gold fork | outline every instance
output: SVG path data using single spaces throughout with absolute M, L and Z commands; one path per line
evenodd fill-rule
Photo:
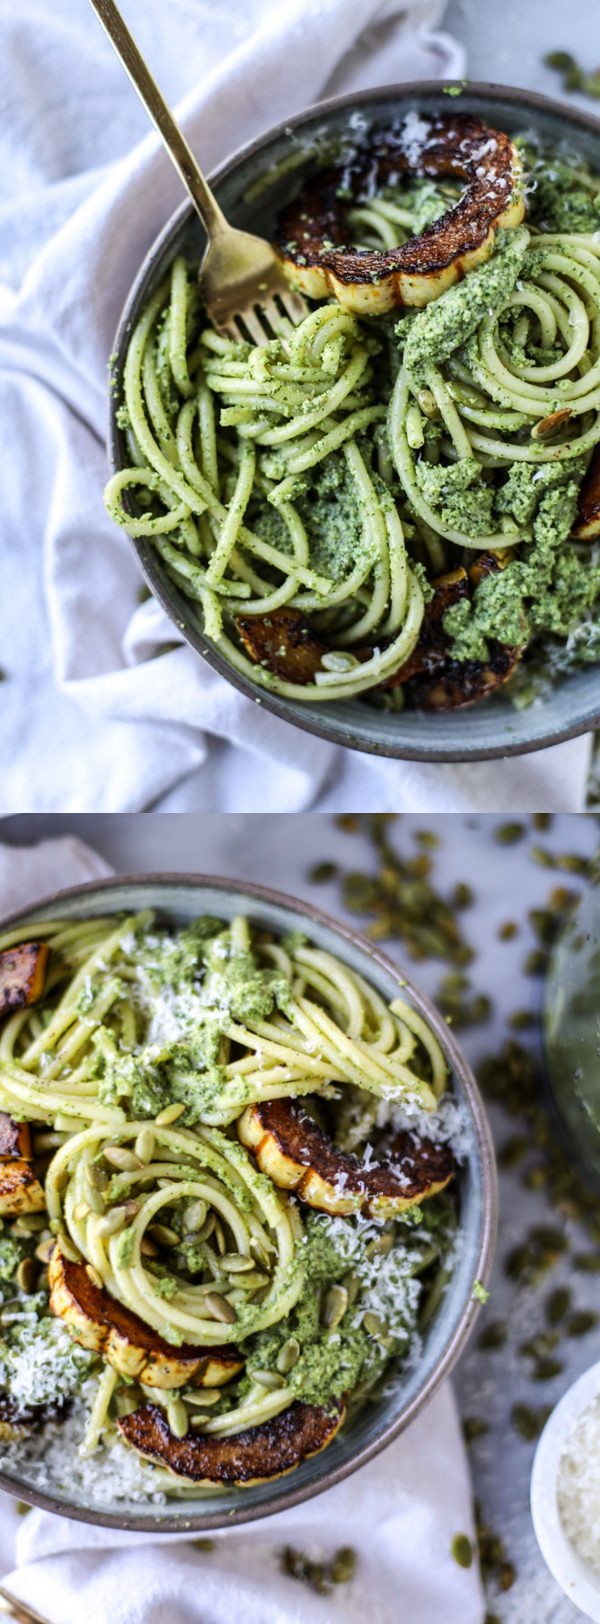
M 304 299 L 290 288 L 274 249 L 263 239 L 232 227 L 226 219 L 126 25 L 114 0 L 89 0 L 93 7 L 185 185 L 207 233 L 208 243 L 199 271 L 199 287 L 209 316 L 217 330 L 233 340 L 248 339 L 258 345 L 265 345 L 273 335 L 283 335 L 302 320 L 309 311 Z

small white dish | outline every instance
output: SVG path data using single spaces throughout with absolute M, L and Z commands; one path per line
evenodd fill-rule
M 540 1437 L 534 1459 L 531 1478 L 530 1497 L 532 1520 L 539 1547 L 550 1572 L 565 1594 L 584 1615 L 600 1624 L 600 1578 L 581 1559 L 566 1535 L 559 1515 L 557 1490 L 560 1462 L 568 1439 L 582 1414 L 600 1394 L 600 1362 L 597 1362 L 572 1384 L 552 1412 Z

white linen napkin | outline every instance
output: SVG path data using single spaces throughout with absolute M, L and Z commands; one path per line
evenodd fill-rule
M 377 761 L 304 734 L 246 700 L 182 643 L 173 626 L 155 602 L 139 605 L 140 576 L 128 542 L 103 512 L 107 363 L 120 308 L 141 259 L 182 194 L 176 177 L 90 8 L 69 0 L 0 1 L 0 102 L 6 111 L 0 132 L 0 364 L 2 379 L 3 485 L 1 527 L 0 663 L 8 677 L 1 689 L 4 746 L 0 810 L 135 811 L 155 806 L 176 809 L 367 809 L 581 807 L 589 745 L 582 739 L 531 758 L 454 768 Z M 244 140 L 323 94 L 396 79 L 458 75 L 465 69 L 462 49 L 446 35 L 430 32 L 444 8 L 439 0 L 265 0 L 169 0 L 124 0 L 124 11 L 205 166 L 210 169 Z
M 0 1494 L 0 1561 L 7 1588 L 56 1624 L 104 1624 L 243 1624 L 323 1624 L 338 1617 L 342 1624 L 398 1624 L 399 1616 L 418 1624 L 483 1624 L 484 1606 L 477 1568 L 461 1569 L 450 1554 L 454 1534 L 474 1532 L 468 1467 L 452 1390 L 447 1382 L 408 1430 L 378 1458 L 334 1488 L 300 1506 L 237 1531 L 218 1532 L 213 1552 L 200 1551 L 189 1538 L 123 1533 L 59 1518 L 37 1509 L 20 1518 L 10 1497 Z M 103 859 L 77 839 L 46 840 L 35 847 L 0 847 L 0 915 L 52 890 L 111 872 Z M 313 1559 L 325 1559 L 343 1545 L 352 1545 L 359 1555 L 356 1579 L 323 1598 L 281 1572 L 278 1555 L 288 1542 L 309 1553 Z

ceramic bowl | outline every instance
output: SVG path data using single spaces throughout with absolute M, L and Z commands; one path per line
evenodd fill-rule
M 160 557 L 147 540 L 131 538 L 147 583 L 188 643 L 226 679 L 253 700 L 293 724 L 337 744 L 387 757 L 434 761 L 468 761 L 519 754 L 551 745 L 600 725 L 600 672 L 595 666 L 563 678 L 548 697 L 519 712 L 502 695 L 460 713 L 380 712 L 360 700 L 304 704 L 278 696 L 236 672 L 204 633 L 201 611 L 172 582 Z M 349 129 L 394 122 L 413 108 L 427 114 L 448 113 L 448 107 L 474 113 L 509 132 L 536 131 L 552 143 L 565 142 L 600 169 L 600 120 L 530 92 L 486 84 L 472 84 L 450 103 L 439 82 L 420 82 L 380 88 L 320 103 L 271 130 L 233 156 L 211 179 L 221 205 L 232 223 L 269 237 L 282 202 L 313 163 L 322 144 L 348 134 Z M 109 450 L 113 470 L 128 466 L 130 458 L 116 415 L 121 398 L 124 360 L 132 327 L 177 253 L 199 259 L 206 238 L 190 204 L 184 203 L 164 228 L 145 259 L 128 296 L 114 344 L 116 386 L 110 402 Z M 269 181 L 269 174 L 283 164 L 277 180 Z
M 228 920 L 242 910 L 258 924 L 283 934 L 296 927 L 369 980 L 386 1000 L 406 996 L 431 1025 L 447 1057 L 453 1090 L 463 1105 L 465 1121 L 465 1158 L 459 1174 L 460 1238 L 452 1280 L 423 1338 L 421 1357 L 403 1373 L 385 1398 L 365 1406 L 327 1449 L 288 1475 L 269 1483 L 162 1504 L 119 1503 L 116 1509 L 85 1503 L 68 1488 L 68 1460 L 60 1486 L 31 1487 L 23 1464 L 17 1472 L 0 1471 L 0 1488 L 63 1515 L 113 1527 L 174 1532 L 236 1525 L 290 1507 L 340 1481 L 391 1442 L 413 1419 L 449 1373 L 471 1333 L 479 1305 L 473 1294 L 474 1282 L 488 1280 L 495 1237 L 497 1197 L 494 1157 L 484 1109 L 473 1075 L 443 1018 L 396 965 L 357 933 L 312 906 L 259 886 L 200 876 L 152 875 L 94 882 L 58 894 L 1 922 L 0 929 L 60 916 L 72 920 L 109 913 L 156 908 L 163 919 L 180 925 L 204 913 Z

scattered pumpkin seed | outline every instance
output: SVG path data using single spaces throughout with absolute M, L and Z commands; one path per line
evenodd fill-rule
M 197 1200 L 190 1203 L 183 1213 L 183 1228 L 186 1234 L 192 1234 L 201 1230 L 206 1221 L 207 1213 L 206 1203 L 201 1200 Z
M 503 845 L 511 845 L 517 843 L 523 839 L 526 833 L 526 828 L 524 824 L 519 822 L 514 821 L 497 826 L 494 831 L 494 838 L 497 843 Z
M 467 1417 L 463 1419 L 462 1426 L 463 1433 L 466 1441 L 470 1442 L 481 1436 L 487 1434 L 489 1430 L 489 1424 L 479 1417 Z
M 81 1201 L 75 1205 L 73 1212 L 73 1216 L 76 1222 L 82 1221 L 89 1216 L 91 1209 L 89 1203 L 86 1201 Z
M 156 1222 L 148 1226 L 148 1234 L 149 1238 L 157 1243 L 163 1248 L 170 1249 L 180 1244 L 180 1236 L 175 1230 L 160 1222 Z
M 538 1408 L 522 1403 L 513 1406 L 511 1413 L 511 1420 L 516 1431 L 526 1442 L 533 1442 L 538 1438 L 551 1412 L 552 1406 L 546 1406 Z
M 63 1229 L 58 1237 L 58 1244 L 63 1255 L 68 1261 L 77 1262 L 81 1261 L 80 1253 L 75 1244 Z
M 102 1216 L 106 1209 L 106 1204 L 100 1188 L 90 1182 L 88 1177 L 85 1181 L 86 1194 L 88 1206 L 97 1216 Z
M 570 1315 L 565 1326 L 566 1332 L 569 1337 L 578 1337 L 586 1334 L 597 1326 L 599 1317 L 596 1312 L 589 1310 L 577 1310 Z
M 333 862 L 324 861 L 314 866 L 309 872 L 308 877 L 311 883 L 317 884 L 326 883 L 336 878 L 338 871 L 337 865 Z
M 86 1273 L 93 1284 L 99 1289 L 103 1289 L 104 1283 L 100 1274 L 91 1264 L 87 1263 L 86 1266 Z
M 332 1582 L 336 1584 L 350 1582 L 355 1576 L 357 1565 L 357 1554 L 351 1546 L 343 1546 L 335 1553 L 330 1565 L 329 1574 Z
M 220 1266 L 229 1274 L 235 1274 L 244 1273 L 254 1270 L 254 1262 L 252 1258 L 240 1254 L 230 1253 L 224 1253 L 220 1259 Z
M 45 1265 L 49 1263 L 55 1244 L 55 1240 L 52 1236 L 41 1241 L 35 1249 L 35 1257 Z
M 557 1325 L 564 1319 L 571 1305 L 572 1297 L 569 1287 L 561 1286 L 553 1291 L 547 1301 L 545 1310 L 547 1322 L 551 1325 Z
M 125 1204 L 112 1208 L 111 1211 L 99 1220 L 95 1227 L 95 1233 L 103 1239 L 118 1233 L 125 1225 L 128 1220 L 128 1215 Z
M 170 1126 L 180 1118 L 186 1109 L 185 1104 L 174 1102 L 164 1108 L 155 1118 L 155 1125 L 160 1128 Z
M 348 1293 L 342 1285 L 335 1284 L 326 1293 L 321 1312 L 321 1320 L 326 1329 L 333 1330 L 340 1324 L 346 1312 L 348 1305 Z M 365 1324 L 368 1330 L 367 1320 L 369 1316 L 365 1314 Z
M 450 1548 L 452 1557 L 457 1564 L 462 1568 L 467 1569 L 471 1567 L 473 1559 L 473 1549 L 471 1540 L 467 1535 L 460 1533 L 453 1537 Z
M 152 1259 L 159 1257 L 159 1249 L 147 1235 L 144 1235 L 140 1243 L 140 1252 L 142 1256 Z
M 291 1336 L 283 1345 L 279 1351 L 276 1362 L 278 1371 L 283 1375 L 287 1375 L 297 1362 L 301 1352 L 301 1347 L 299 1342 L 296 1337 Z
M 22 1259 L 18 1266 L 16 1273 L 16 1279 L 19 1289 L 28 1295 L 32 1294 L 36 1288 L 38 1271 L 34 1257 L 27 1257 Z
M 268 1391 L 275 1391 L 284 1387 L 285 1383 L 282 1375 L 276 1372 L 267 1370 L 254 1370 L 251 1372 L 253 1380 Z
M 138 1171 L 142 1164 L 135 1153 L 120 1145 L 107 1145 L 104 1150 L 105 1160 L 119 1171 L 126 1172 Z
M 519 927 L 515 921 L 509 920 L 503 923 L 498 929 L 497 933 L 500 940 L 505 941 L 512 940 L 518 933 Z
M 140 1132 L 135 1140 L 134 1149 L 136 1155 L 142 1164 L 147 1165 L 153 1160 L 156 1142 L 154 1133 L 150 1127 L 144 1127 Z
M 105 1168 L 98 1161 L 88 1162 L 86 1169 L 86 1181 L 96 1189 L 102 1192 L 107 1189 L 109 1182 L 109 1176 Z
M 204 1298 L 203 1306 L 207 1313 L 215 1319 L 224 1323 L 235 1323 L 237 1320 L 237 1314 L 235 1308 L 230 1304 L 226 1298 L 219 1293 L 211 1291 Z
M 181 1398 L 176 1398 L 169 1401 L 166 1408 L 168 1423 L 171 1431 L 177 1439 L 182 1439 L 186 1437 L 188 1430 L 189 1420 L 186 1406 Z

